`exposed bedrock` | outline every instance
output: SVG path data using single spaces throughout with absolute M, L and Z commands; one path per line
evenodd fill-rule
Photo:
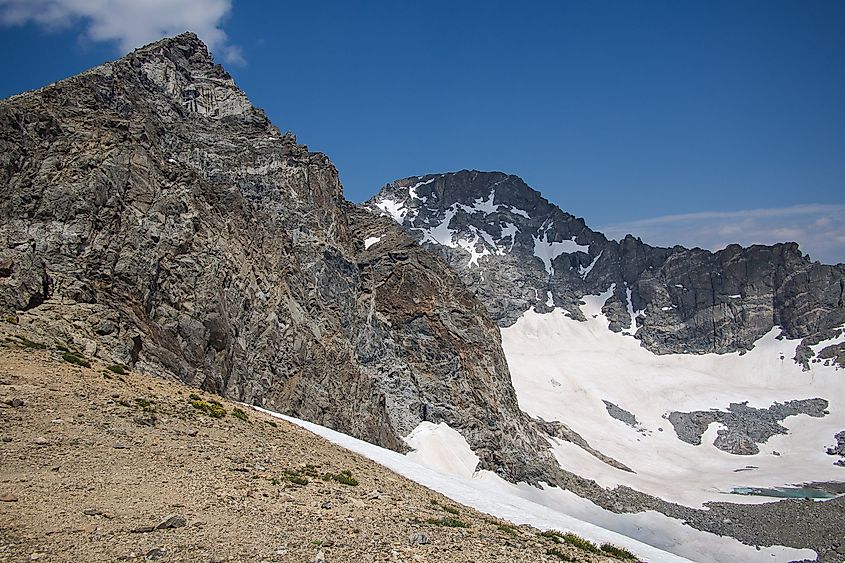
M 680 440 L 695 445 L 700 445 L 702 436 L 713 422 L 719 423 L 725 427 L 718 430 L 714 445 L 721 450 L 738 455 L 751 455 L 759 453 L 759 446 L 776 434 L 787 434 L 788 430 L 779 423 L 788 417 L 803 414 L 819 418 L 827 414 L 828 400 L 814 398 L 774 404 L 767 409 L 750 408 L 746 403 L 731 403 L 727 411 L 716 410 L 685 412 L 672 412 L 667 416 Z

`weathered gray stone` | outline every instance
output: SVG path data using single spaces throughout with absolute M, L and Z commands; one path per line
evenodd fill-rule
M 787 434 L 788 430 L 778 423 L 788 417 L 803 414 L 819 418 L 827 414 L 828 401 L 820 398 L 795 400 L 785 403 L 775 403 L 767 409 L 758 409 L 750 407 L 745 403 L 731 403 L 727 412 L 718 410 L 686 412 L 672 412 L 667 417 L 681 440 L 694 445 L 700 445 L 702 436 L 712 422 L 719 422 L 727 428 L 718 430 L 714 445 L 718 448 L 737 455 L 752 455 L 759 452 L 758 444 L 764 443 L 771 437 L 777 434 Z

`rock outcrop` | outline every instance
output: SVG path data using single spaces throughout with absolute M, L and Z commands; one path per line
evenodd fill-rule
M 753 455 L 759 452 L 758 444 L 762 444 L 775 435 L 788 433 L 787 429 L 780 424 L 785 418 L 802 414 L 817 418 L 827 415 L 828 401 L 820 398 L 795 400 L 784 403 L 775 403 L 766 409 L 751 408 L 745 403 L 731 403 L 727 411 L 718 410 L 686 412 L 672 412 L 667 417 L 681 440 L 694 445 L 700 445 L 702 436 L 711 423 L 720 423 L 724 428 L 718 430 L 714 445 L 721 450 L 738 455 Z
M 466 171 L 407 178 L 389 184 L 364 205 L 374 211 L 392 217 L 423 245 L 438 252 L 480 298 L 500 326 L 510 326 L 529 307 L 545 313 L 553 306 L 564 308 L 575 319 L 583 318 L 578 305 L 582 296 L 613 290 L 603 309 L 610 321 L 610 330 L 633 333 L 645 347 L 656 353 L 723 353 L 750 349 L 755 341 L 778 325 L 786 337 L 804 339 L 796 351 L 795 360 L 807 367 L 812 360 L 845 365 L 841 342 L 816 345 L 841 336 L 845 320 L 845 264 L 827 265 L 814 262 L 793 243 L 744 248 L 735 244 L 715 253 L 700 249 L 653 247 L 630 235 L 617 242 L 587 227 L 584 220 L 564 212 L 512 174 Z
M 130 366 L 136 371 L 173 377 L 206 390 L 301 417 L 386 447 L 404 450 L 403 437 L 422 421 L 445 422 L 462 432 L 487 468 L 513 480 L 538 481 L 552 461 L 527 418 L 519 411 L 496 328 L 482 306 L 443 263 L 414 243 L 399 227 L 346 203 L 335 168 L 327 157 L 297 144 L 293 134 L 280 132 L 245 96 L 192 33 L 143 47 L 123 58 L 36 91 L 0 101 L 0 310 L 33 334 L 60 342 L 71 342 L 83 353 Z M 363 244 L 368 236 L 380 236 L 379 244 Z

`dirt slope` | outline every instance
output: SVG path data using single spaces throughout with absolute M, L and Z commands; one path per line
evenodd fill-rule
M 540 536 L 534 528 L 511 526 L 451 501 L 362 457 L 342 449 L 302 429 L 247 409 L 245 421 L 231 415 L 238 404 L 220 400 L 225 416 L 216 419 L 198 406 L 213 409 L 212 397 L 180 383 L 109 371 L 103 364 L 85 368 L 68 362 L 63 351 L 35 348 L 17 328 L 3 322 L 0 338 L 0 561 L 105 561 L 128 560 L 201 561 L 512 561 L 608 560 Z M 467 528 L 450 527 L 427 522 L 448 517 L 466 524 Z M 170 517 L 169 528 L 146 531 Z

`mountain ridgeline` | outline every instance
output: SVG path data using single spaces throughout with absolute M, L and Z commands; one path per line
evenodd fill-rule
M 835 344 L 815 351 L 811 346 L 840 335 L 845 324 L 845 265 L 822 265 L 803 254 L 795 243 L 742 247 L 735 244 L 717 252 L 698 249 L 653 247 L 629 235 L 617 242 L 587 227 L 584 221 L 561 210 L 518 178 L 501 172 L 464 171 L 407 178 L 390 183 L 364 205 L 375 212 L 390 216 L 421 244 L 439 253 L 481 300 L 500 327 L 510 326 L 530 307 L 542 313 L 559 306 L 575 319 L 584 320 L 579 304 L 581 297 L 611 291 L 603 309 L 613 331 L 632 334 L 653 353 L 725 353 L 750 349 L 755 341 L 777 326 L 785 337 L 802 340 L 793 359 L 808 368 L 810 361 L 845 364 L 845 344 Z
M 126 365 L 136 371 L 173 377 L 215 393 L 303 418 L 398 451 L 408 449 L 402 439 L 423 421 L 444 422 L 461 431 L 481 459 L 481 466 L 513 480 L 552 480 L 546 473 L 554 462 L 527 416 L 519 410 L 497 330 L 484 308 L 440 259 L 420 247 L 396 225 L 345 201 L 336 170 L 327 157 L 297 144 L 293 134 L 281 133 L 244 95 L 195 35 L 189 33 L 158 42 L 79 75 L 0 102 L 0 311 L 5 319 L 25 327 L 32 342 L 73 348 L 84 355 Z M 362 240 L 378 232 L 380 244 L 367 248 Z

